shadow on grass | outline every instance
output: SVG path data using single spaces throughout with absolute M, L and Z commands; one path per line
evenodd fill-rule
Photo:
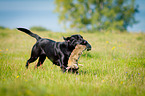
M 78 70 L 79 75 L 92 75 L 96 76 L 96 74 L 98 78 L 99 77 L 103 75 L 104 76 L 108 74 L 109 73 L 105 70 L 101 70 L 97 69 L 94 70 L 89 69 L 85 70 Z

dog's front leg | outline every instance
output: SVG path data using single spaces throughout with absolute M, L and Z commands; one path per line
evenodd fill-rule
M 60 58 L 59 63 L 61 68 L 63 67 L 67 68 L 64 66 L 64 61 L 63 63 L 64 59 L 64 55 L 60 50 L 59 55 Z
M 59 47 L 58 49 L 57 47 L 56 51 L 58 55 L 59 58 L 58 63 L 58 64 L 64 73 L 66 70 L 66 66 L 64 66 L 64 58 L 65 58 L 64 54 Z
M 63 72 L 64 73 L 65 73 L 67 69 L 66 68 L 68 67 L 65 66 L 63 60 L 64 62 L 64 55 L 61 59 L 61 66 L 60 66 Z

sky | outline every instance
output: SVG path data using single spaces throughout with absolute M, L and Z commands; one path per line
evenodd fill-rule
M 59 23 L 58 14 L 54 12 L 55 7 L 54 0 L 0 0 L 0 26 L 8 27 L 9 28 L 13 29 L 18 27 L 22 27 L 29 28 L 33 26 L 41 26 L 46 28 L 55 32 L 63 32 L 65 31 L 62 25 Z M 139 6 L 139 13 L 136 14 L 135 17 L 139 22 L 139 23 L 132 26 L 133 27 L 128 27 L 127 31 L 128 30 L 130 32 L 141 32 L 141 31 L 145 32 L 145 0 L 136 0 L 136 4 L 140 5 Z

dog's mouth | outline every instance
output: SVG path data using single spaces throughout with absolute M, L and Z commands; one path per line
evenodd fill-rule
M 89 51 L 91 50 L 91 46 L 88 42 L 88 44 L 86 44 L 86 48 L 88 52 Z
M 92 48 L 87 48 L 87 51 L 90 51 L 91 49 Z

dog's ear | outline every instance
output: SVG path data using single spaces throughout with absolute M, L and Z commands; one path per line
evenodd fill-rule
M 62 38 L 66 41 L 69 41 L 70 39 L 70 37 L 65 38 L 65 37 Z

